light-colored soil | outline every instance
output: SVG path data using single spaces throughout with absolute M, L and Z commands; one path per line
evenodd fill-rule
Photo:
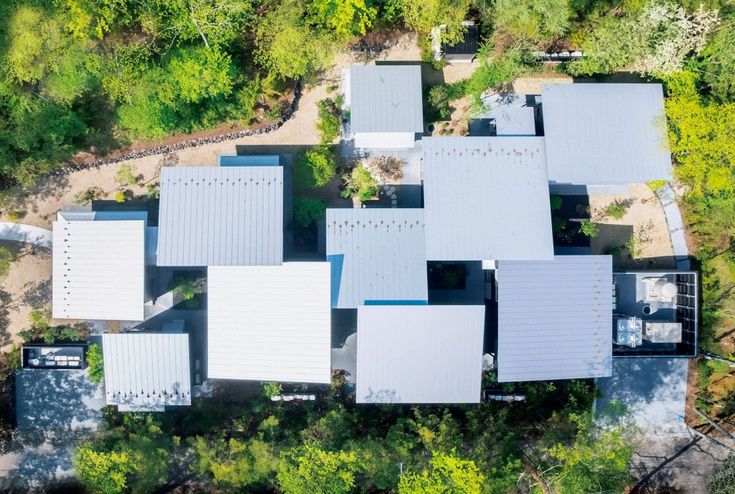
M 316 102 L 337 95 L 342 69 L 356 63 L 375 63 L 353 54 L 343 54 L 337 57 L 334 67 L 315 84 L 307 85 L 304 90 L 296 112 L 281 128 L 274 132 L 191 148 L 166 155 L 156 155 L 105 166 L 95 169 L 84 169 L 59 177 L 53 177 L 43 181 L 39 186 L 18 198 L 19 208 L 27 212 L 20 222 L 49 229 L 58 211 L 65 206 L 74 205 L 74 196 L 94 186 L 102 188 L 107 195 L 104 199 L 112 199 L 119 186 L 115 182 L 115 175 L 123 164 L 132 165 L 139 176 L 139 185 L 125 188 L 135 195 L 145 195 L 145 183 L 155 182 L 162 166 L 215 166 L 219 154 L 235 154 L 237 146 L 263 146 L 262 152 L 274 151 L 288 147 L 290 151 L 319 143 L 319 137 L 316 126 L 318 112 Z M 33 308 L 50 307 L 51 254 L 43 249 L 35 249 L 35 253 L 22 255 L 13 265 L 8 276 L 0 282 L 0 289 L 7 294 L 5 299 L 0 299 L 0 307 L 8 312 L 0 321 L 0 346 L 4 349 L 12 342 L 18 342 L 18 332 L 27 327 L 29 313 Z M 420 61 L 420 54 L 415 36 L 409 34 L 402 37 L 397 45 L 379 56 L 378 60 L 403 61 Z M 468 67 L 448 67 L 449 77 L 460 77 Z M 6 215 L 0 214 L 0 220 L 7 220 Z M 20 244 L 15 244 L 14 249 L 21 248 Z
M 47 249 L 25 245 L 14 242 L 3 242 L 2 246 L 9 248 L 16 254 L 17 260 L 12 263 L 10 271 L 5 278 L 0 279 L 0 345 L 0 351 L 7 351 L 11 344 L 18 341 L 18 333 L 23 329 L 28 327 L 29 316 L 32 309 L 37 308 L 50 308 L 51 280 L 51 252 Z
M 570 84 L 574 81 L 571 77 L 554 72 L 548 72 L 544 73 L 537 73 L 516 79 L 513 83 L 513 89 L 516 94 L 541 94 L 541 86 L 544 84 Z
M 590 195 L 590 207 L 593 219 L 599 226 L 600 235 L 591 241 L 592 254 L 608 254 L 613 247 L 621 248 L 622 253 L 615 258 L 616 267 L 635 268 L 671 268 L 676 266 L 665 216 L 659 200 L 645 184 L 631 184 L 628 197 L 604 195 Z M 603 210 L 617 199 L 630 200 L 630 206 L 623 218 L 619 220 L 604 216 Z M 640 247 L 637 259 L 631 259 L 625 245 L 634 233 L 640 240 Z

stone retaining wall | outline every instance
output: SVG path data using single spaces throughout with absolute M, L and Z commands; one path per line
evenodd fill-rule
M 84 169 L 97 168 L 102 166 L 155 155 L 166 154 L 190 148 L 237 139 L 244 137 L 260 135 L 272 132 L 278 129 L 293 116 L 297 108 L 302 92 L 302 84 L 299 80 L 294 87 L 294 96 L 288 108 L 283 111 L 279 121 L 266 127 L 255 129 L 244 129 L 239 131 L 187 140 L 168 145 L 157 146 L 129 152 L 114 157 L 98 159 L 88 163 L 78 164 L 66 164 L 50 172 L 50 176 L 57 176 Z

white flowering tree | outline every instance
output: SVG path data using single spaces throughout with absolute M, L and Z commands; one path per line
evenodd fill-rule
M 708 34 L 717 26 L 719 19 L 717 11 L 707 11 L 701 4 L 697 11 L 691 14 L 687 13 L 683 7 L 669 2 L 652 2 L 646 5 L 634 26 L 633 32 L 646 40 L 642 57 L 635 61 L 633 68 L 636 72 L 661 76 L 668 75 L 681 70 L 686 57 L 691 54 L 699 54 L 706 46 Z

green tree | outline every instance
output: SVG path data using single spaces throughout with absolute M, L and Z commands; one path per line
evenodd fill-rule
M 712 195 L 735 192 L 735 182 L 732 177 L 735 172 L 735 121 L 732 117 L 735 113 L 735 103 L 721 104 L 703 101 L 696 92 L 697 77 L 692 72 L 683 72 L 669 79 L 667 85 L 669 96 L 666 101 L 666 113 L 669 125 L 669 142 L 672 153 L 678 165 L 675 170 L 676 177 L 691 187 L 690 194 L 696 198 Z
M 373 23 L 377 16 L 377 8 L 373 7 L 371 0 L 312 0 L 308 10 L 313 22 L 320 26 L 328 32 L 333 33 L 339 38 L 345 40 L 358 35 L 365 35 L 368 29 L 372 27 Z
M 558 492 L 623 492 L 631 480 L 628 467 L 634 448 L 632 438 L 624 428 L 618 427 L 596 431 L 590 413 L 579 415 L 573 414 L 570 418 L 579 430 L 571 444 L 556 443 L 548 452 L 558 462 L 558 468 L 554 470 L 552 481 Z
M 248 27 L 251 16 L 253 12 L 251 2 L 239 0 L 148 0 L 139 4 L 139 21 L 144 30 L 156 38 L 166 39 L 173 43 L 192 42 L 199 39 L 205 48 L 226 45 L 234 41 L 242 30 Z
M 731 458 L 725 464 L 718 468 L 716 472 L 707 479 L 707 490 L 708 494 L 730 494 L 735 491 L 735 460 Z
M 115 181 L 118 185 L 123 186 L 129 186 L 137 184 L 137 171 L 133 165 L 129 164 L 122 164 L 118 169 L 115 176 Z
M 406 27 L 428 36 L 434 28 L 444 26 L 441 35 L 442 41 L 452 45 L 462 40 L 466 29 L 461 23 L 466 20 L 471 4 L 471 0 L 428 0 L 424 1 L 406 0 L 400 0 L 400 6 Z
M 188 103 L 198 103 L 207 98 L 213 98 L 230 95 L 233 89 L 235 72 L 230 56 L 220 50 L 197 47 L 191 48 L 181 48 L 173 54 L 166 67 L 166 79 L 170 85 L 171 93 L 163 91 L 159 93 L 161 98 L 167 103 L 175 107 L 179 100 Z
M 495 27 L 499 30 L 507 32 L 517 38 L 527 39 L 540 41 L 560 36 L 566 33 L 572 16 L 571 0 L 496 0 L 494 7 L 494 15 Z
M 326 208 L 326 204 L 323 200 L 300 196 L 296 196 L 294 199 L 293 210 L 294 208 L 294 221 L 302 227 L 307 227 L 319 220 L 325 217 Z
M 356 483 L 355 474 L 359 471 L 360 467 L 355 453 L 342 451 L 336 452 L 325 451 L 312 443 L 286 450 L 282 455 L 277 474 L 279 488 L 286 494 L 312 494 L 316 492 L 327 494 L 338 494 L 351 492 Z
M 583 235 L 590 238 L 596 238 L 599 234 L 599 225 L 591 220 L 581 220 L 579 228 L 579 232 Z
M 356 165 L 350 173 L 343 175 L 344 188 L 341 193 L 342 197 L 347 198 L 358 198 L 362 201 L 367 201 L 374 198 L 377 194 L 379 185 L 367 169 L 360 165 Z
M 692 14 L 687 13 L 683 7 L 666 1 L 653 0 L 648 2 L 642 10 L 622 17 L 608 17 L 583 39 L 581 47 L 585 53 L 585 57 L 568 65 L 568 71 L 573 75 L 591 75 L 611 72 L 624 68 L 629 68 L 642 74 L 650 74 L 661 77 L 670 75 L 680 71 L 687 56 L 700 53 L 705 48 L 707 36 L 719 22 L 717 12 L 701 9 Z
M 459 458 L 454 452 L 449 454 L 435 452 L 432 456 L 430 468 L 419 473 L 407 472 L 401 476 L 398 486 L 398 494 L 442 494 L 446 493 L 461 494 L 481 494 L 484 480 L 484 476 L 473 461 Z
M 132 457 L 127 452 L 109 452 L 97 450 L 92 443 L 87 443 L 78 447 L 75 454 L 73 463 L 76 474 L 82 484 L 90 491 L 101 494 L 116 494 L 124 492 L 128 486 L 128 477 L 137 470 Z
M 312 75 L 326 68 L 331 61 L 334 49 L 334 45 L 327 36 L 323 35 L 312 29 L 304 23 L 302 7 L 299 3 L 293 0 L 286 0 L 275 9 L 267 14 L 258 25 L 256 29 L 256 61 L 263 67 L 283 79 L 296 79 Z
M 77 38 L 87 38 L 92 37 L 101 38 L 112 29 L 113 25 L 120 19 L 126 16 L 128 9 L 128 0 L 54 0 L 55 4 L 59 7 L 66 22 L 66 29 Z
M 735 19 L 731 19 L 721 25 L 719 29 L 703 52 L 703 81 L 715 97 L 721 101 L 735 101 L 735 48 Z
M 218 439 L 214 442 L 208 441 L 201 437 L 196 437 L 193 441 L 193 447 L 195 459 L 192 465 L 192 471 L 200 475 L 207 475 L 211 477 L 216 485 L 223 488 L 236 489 L 267 485 L 277 470 L 278 464 L 278 458 L 274 455 L 273 446 L 259 439 L 252 438 L 246 441 L 242 441 L 232 438 L 228 440 Z
M 320 142 L 325 145 L 332 143 L 336 139 L 340 136 L 341 126 L 341 98 L 337 101 L 328 99 L 317 102 L 318 114 L 317 128 L 320 135 Z
M 301 154 L 297 159 L 294 172 L 294 180 L 296 188 L 301 190 L 323 186 L 333 179 L 336 173 L 336 164 L 333 152 L 328 146 L 318 146 Z
M 101 84 L 104 91 L 115 101 L 130 103 L 133 96 L 133 89 L 149 68 L 150 59 L 151 55 L 149 45 L 144 42 L 127 44 L 123 43 L 115 44 L 105 58 L 101 75 Z
M 21 83 L 34 83 L 41 79 L 46 72 L 54 68 L 56 56 L 62 48 L 64 36 L 57 20 L 41 8 L 30 5 L 20 5 L 10 16 L 7 35 L 8 43 L 4 56 L 3 64 L 11 78 Z
M 91 382 L 99 383 L 103 380 L 104 376 L 103 354 L 100 345 L 94 343 L 88 346 L 86 357 L 88 376 Z

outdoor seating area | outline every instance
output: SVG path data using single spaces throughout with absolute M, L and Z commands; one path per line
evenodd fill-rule
M 81 369 L 85 367 L 85 363 L 84 354 L 86 345 L 74 346 L 54 346 L 32 345 L 27 345 L 22 347 L 22 367 L 26 369 Z

